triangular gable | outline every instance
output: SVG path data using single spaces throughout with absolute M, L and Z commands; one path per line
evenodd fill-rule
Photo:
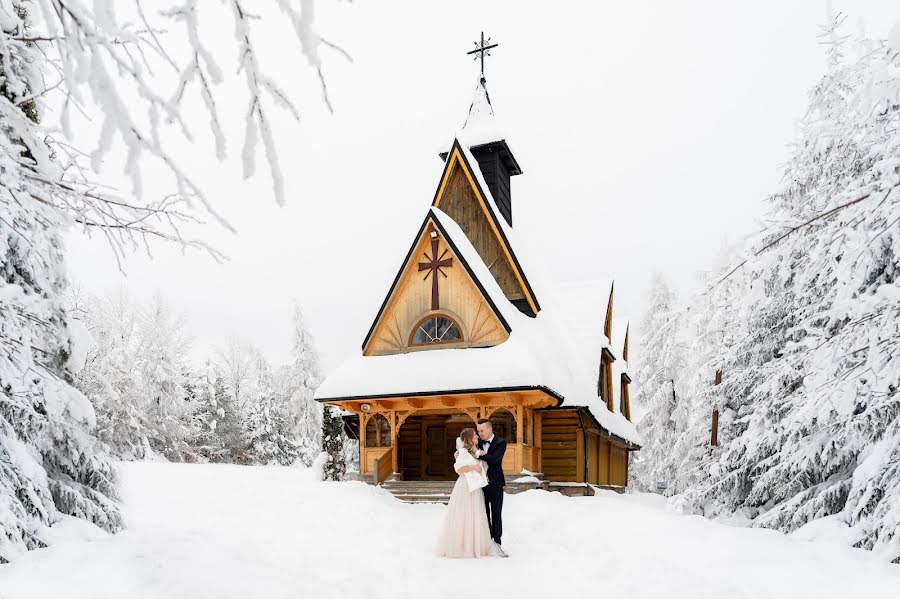
M 536 315 L 540 310 L 540 306 L 510 243 L 487 191 L 481 184 L 457 139 L 447 156 L 444 169 L 432 205 L 444 211 L 460 225 L 510 301 L 515 301 L 521 297 L 526 301 L 532 313 Z M 469 206 L 464 206 L 464 201 L 448 193 L 454 189 L 454 181 L 464 180 L 470 189 L 479 210 L 471 210 Z M 482 235 L 482 231 L 472 231 L 483 228 L 486 234 Z M 502 262 L 497 261 L 502 256 Z
M 435 214 L 429 210 L 362 344 L 363 355 L 376 355 L 398 353 L 407 349 L 410 333 L 420 319 L 431 314 L 446 314 L 463 328 L 463 343 L 467 346 L 497 345 L 507 339 L 511 328 L 491 296 L 486 291 L 463 254 Z M 440 289 L 439 310 L 433 310 L 431 304 L 431 283 L 424 280 L 418 265 L 430 252 L 432 231 L 436 232 L 439 243 L 439 255 L 452 259 L 453 266 L 445 269 L 439 280 Z

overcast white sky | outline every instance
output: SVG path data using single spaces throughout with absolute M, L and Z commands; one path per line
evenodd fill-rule
M 333 52 L 323 51 L 334 115 L 324 110 L 304 58 L 276 26 L 265 41 L 276 60 L 272 76 L 299 96 L 302 122 L 279 119 L 277 132 L 289 206 L 276 207 L 262 156 L 255 179 L 242 181 L 239 162 L 244 98 L 226 96 L 223 110 L 233 135 L 226 164 L 204 159 L 213 153 L 202 115 L 197 117 L 198 147 L 190 150 L 192 171 L 218 207 L 239 230 L 235 236 L 212 224 L 199 233 L 231 257 L 222 265 L 203 255 L 154 245 L 152 259 L 141 253 L 130 257 L 121 276 L 105 241 L 69 235 L 71 276 L 88 292 L 103 294 L 123 284 L 141 302 L 159 291 L 184 318 L 194 340 L 191 355 L 198 362 L 232 336 L 256 344 L 276 363 L 290 359 L 291 301 L 298 299 L 329 370 L 358 347 L 431 201 L 442 165 L 435 152 L 463 123 L 477 77 L 477 66 L 466 54 L 483 29 L 499 46 L 485 68 L 491 98 L 525 173 L 513 179 L 514 230 L 540 249 L 558 282 L 612 277 L 616 280 L 617 313 L 639 318 L 652 272 L 661 271 L 685 294 L 696 287 L 695 273 L 711 265 L 719 248 L 755 229 L 765 196 L 777 188 L 808 90 L 824 69 L 823 50 L 817 37 L 826 13 L 824 0 L 725 2 L 378 2 L 318 2 L 318 29 L 353 55 L 352 65 Z M 834 8 L 848 13 L 848 34 L 863 26 L 869 34 L 883 35 L 900 16 L 896 0 L 834 1 Z M 226 11 L 206 26 L 224 31 L 219 55 L 227 72 L 232 72 L 231 18 Z

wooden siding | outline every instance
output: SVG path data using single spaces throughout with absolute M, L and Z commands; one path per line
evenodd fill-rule
M 599 473 L 598 478 L 598 484 L 603 485 L 610 485 L 610 464 L 611 442 L 607 439 L 601 439 L 598 446 L 599 451 L 598 455 L 599 463 L 598 469 Z
M 481 347 L 497 345 L 508 339 L 508 334 L 478 288 L 445 240 L 439 239 L 438 256 L 446 252 L 453 260 L 453 265 L 442 270 L 448 276 L 439 278 L 439 311 L 431 310 L 432 290 L 431 277 L 425 280 L 417 265 L 420 261 L 425 261 L 425 253 L 431 254 L 430 234 L 435 228 L 430 222 L 425 228 L 382 314 L 364 351 L 364 355 L 382 355 L 399 353 L 407 351 L 429 351 L 429 347 L 410 347 L 409 342 L 413 327 L 423 318 L 429 315 L 446 314 L 462 327 L 463 342 L 458 347 Z
M 599 474 L 600 470 L 599 465 L 600 461 L 599 459 L 601 439 L 599 435 L 591 434 L 588 437 L 588 456 L 589 460 L 588 469 L 588 481 L 592 484 L 600 484 Z
M 579 458 L 579 448 L 583 457 L 583 448 L 580 440 L 582 436 L 577 413 L 573 411 L 562 411 L 550 410 L 541 412 L 541 438 L 542 468 L 546 479 L 551 481 L 568 482 L 577 482 L 579 477 L 578 464 L 583 458 Z
M 610 484 L 617 486 L 627 486 L 628 457 L 628 451 L 624 448 L 616 445 L 612 445 L 610 455 Z
M 507 257 L 477 196 L 475 191 L 465 174 L 463 166 L 458 161 L 449 176 L 437 206 L 454 220 L 464 232 L 496 280 L 506 296 L 511 301 L 525 298 L 525 293 L 516 276 L 512 265 Z
M 587 482 L 594 485 L 627 486 L 629 452 L 621 443 L 612 440 L 600 432 L 596 426 L 585 418 L 583 422 L 587 433 Z M 579 476 L 577 474 L 571 479 L 580 483 L 583 479 L 583 475 Z M 581 435 L 580 428 L 577 435 Z

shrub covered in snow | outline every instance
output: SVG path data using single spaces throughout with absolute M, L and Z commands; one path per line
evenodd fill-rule
M 322 443 L 323 453 L 327 455 L 327 460 L 323 467 L 324 480 L 340 481 L 346 470 L 346 465 L 344 460 L 342 434 L 343 422 L 337 409 L 331 406 L 325 406 L 323 418 Z

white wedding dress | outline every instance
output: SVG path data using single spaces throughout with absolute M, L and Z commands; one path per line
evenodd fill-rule
M 459 476 L 453 488 L 438 541 L 438 555 L 443 557 L 458 558 L 474 558 L 501 555 L 501 551 L 491 537 L 482 488 L 488 484 L 486 473 L 487 465 L 463 448 L 461 439 L 457 438 L 456 443 L 459 454 L 454 466 L 456 471 L 465 466 L 481 465 L 481 472 L 468 472 Z

